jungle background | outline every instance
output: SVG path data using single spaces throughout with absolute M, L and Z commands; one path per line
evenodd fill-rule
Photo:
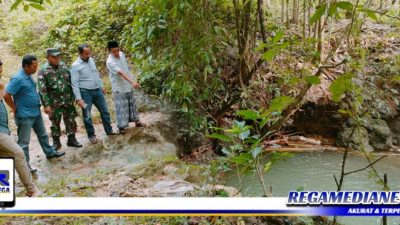
M 20 66 L 21 56 L 34 53 L 43 63 L 46 48 L 55 47 L 62 49 L 63 59 L 69 66 L 78 56 L 77 45 L 88 42 L 106 87 L 109 107 L 113 108 L 111 88 L 105 63 L 108 54 L 106 45 L 109 40 L 117 40 L 128 57 L 142 89 L 136 93 L 141 118 L 150 126 L 144 129 L 133 128 L 124 136 L 93 146 L 87 143 L 80 118 L 80 141 L 85 142 L 85 149 L 77 151 L 67 148 L 67 157 L 60 162 L 46 162 L 38 150 L 36 165 L 40 172 L 37 182 L 47 196 L 242 196 L 285 196 L 288 190 L 323 189 L 341 190 L 356 186 L 363 190 L 399 188 L 400 180 L 396 172 L 399 165 L 400 121 L 398 117 L 400 70 L 400 2 L 395 0 L 201 0 L 80 0 L 58 1 L 21 0 L 13 1 L 2 0 L 0 6 L 0 55 L 4 65 L 2 81 L 7 82 Z M 108 223 L 213 224 L 337 224 L 336 218 L 191 218 L 175 218 L 111 219 Z M 107 223 L 105 219 L 63 219 L 59 221 L 25 218 L 17 219 L 29 223 Z M 359 172 L 363 173 L 354 184 L 350 177 Z M 362 224 L 376 224 L 382 218 L 374 218 Z M 101 124 L 98 113 L 94 111 L 94 121 Z M 359 224 L 351 220 L 341 220 L 346 224 Z M 55 171 L 56 176 L 48 172 L 48 167 Z M 0 223 L 12 223 L 1 218 Z M 399 224 L 395 219 L 388 224 Z M 385 173 L 389 183 L 384 180 Z

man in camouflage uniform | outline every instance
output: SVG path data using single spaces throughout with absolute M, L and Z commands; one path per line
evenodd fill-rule
M 68 135 L 68 140 L 67 145 L 73 147 L 83 147 L 76 139 L 75 134 L 77 130 L 77 125 L 75 119 L 77 115 L 76 110 L 74 105 L 75 97 L 72 90 L 71 81 L 71 75 L 68 68 L 60 59 L 61 52 L 55 48 L 49 48 L 47 51 L 47 62 L 41 66 L 38 75 L 38 85 L 41 99 L 45 113 L 49 115 L 50 120 L 52 124 L 50 128 L 53 139 L 53 144 L 55 149 L 61 148 L 60 135 L 61 137 L 61 130 L 60 125 L 61 121 L 61 117 L 63 117 L 67 135 Z

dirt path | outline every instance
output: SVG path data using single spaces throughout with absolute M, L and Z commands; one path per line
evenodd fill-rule
M 18 56 L 13 53 L 10 45 L 8 42 L 0 41 L 0 59 L 2 60 L 3 64 L 3 75 L 1 79 L 1 81 L 8 81 L 9 78 L 16 72 L 17 72 L 20 67 L 22 57 Z

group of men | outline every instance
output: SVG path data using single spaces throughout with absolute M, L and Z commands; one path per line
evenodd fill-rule
M 51 48 L 46 50 L 47 61 L 40 67 L 37 78 L 38 89 L 32 75 L 36 73 L 38 68 L 38 59 L 32 55 L 27 55 L 23 57 L 21 70 L 11 78 L 4 91 L 4 85 L 0 83 L 0 157 L 14 157 L 17 172 L 27 191 L 27 196 L 37 196 L 40 192 L 32 182 L 29 174 L 37 171 L 30 166 L 29 145 L 32 128 L 39 141 L 41 147 L 47 159 L 62 157 L 66 153 L 57 151 L 62 147 L 60 139 L 61 133 L 60 123 L 63 118 L 68 137 L 67 146 L 79 148 L 83 146 L 77 140 L 75 135 L 77 131 L 75 102 L 82 110 L 83 119 L 89 141 L 93 143 L 98 143 L 91 117 L 91 109 L 94 104 L 100 113 L 104 129 L 107 135 L 116 135 L 124 133 L 130 122 L 135 122 L 137 128 L 146 126 L 140 122 L 134 97 L 133 90 L 141 87 L 134 80 L 126 58 L 116 41 L 109 41 L 108 46 L 109 54 L 106 64 L 108 69 L 112 87 L 118 128 L 118 132 L 113 131 L 110 115 L 105 97 L 106 91 L 95 63 L 92 57 L 89 45 L 83 44 L 78 46 L 79 57 L 72 65 L 70 70 L 61 60 L 61 53 L 59 49 Z M 10 130 L 8 126 L 8 116 L 3 100 L 12 109 L 17 127 L 18 140 L 16 144 L 10 136 Z M 49 140 L 40 109 L 42 104 L 51 122 L 51 133 L 53 140 L 53 146 L 49 145 Z M 2 70 L 2 64 L 0 60 L 0 75 Z

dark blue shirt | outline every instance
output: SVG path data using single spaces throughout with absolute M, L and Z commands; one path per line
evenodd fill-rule
M 17 117 L 37 117 L 40 113 L 40 104 L 39 95 L 36 89 L 36 84 L 32 78 L 32 77 L 28 75 L 21 69 L 18 73 L 13 76 L 7 86 L 6 92 L 13 96 L 14 101 L 16 108 L 17 113 L 16 114 Z
M 8 114 L 5 106 L 2 99 L 1 101 L 0 99 L 0 133 L 3 133 L 10 134 L 9 128 L 8 125 Z

